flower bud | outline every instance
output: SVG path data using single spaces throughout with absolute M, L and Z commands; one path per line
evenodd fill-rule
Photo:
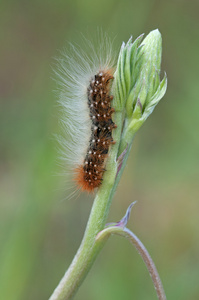
M 141 42 L 143 35 L 139 36 L 132 44 L 132 39 L 129 40 L 126 45 L 123 42 L 120 52 L 116 71 L 114 76 L 115 78 L 113 89 L 115 96 L 115 102 L 114 104 L 118 110 L 125 108 L 126 112 L 125 119 L 125 128 L 132 132 L 133 135 L 140 127 L 152 112 L 155 107 L 164 95 L 167 87 L 167 81 L 166 74 L 161 82 L 160 79 L 160 73 L 162 49 L 162 41 L 160 32 L 156 29 L 148 34 L 145 39 Z

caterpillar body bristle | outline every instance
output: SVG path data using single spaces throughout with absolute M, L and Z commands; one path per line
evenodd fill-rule
M 64 59 L 59 60 L 59 69 L 57 73 L 59 75 L 61 92 L 59 101 L 64 112 L 62 120 L 64 131 L 67 135 L 65 139 L 60 139 L 62 148 L 62 155 L 67 163 L 68 168 L 71 175 L 78 188 L 84 191 L 92 192 L 102 184 L 105 168 L 110 146 L 115 143 L 112 137 L 112 130 L 117 127 L 111 118 L 115 111 L 111 104 L 114 96 L 110 94 L 111 84 L 114 79 L 113 74 L 114 70 L 112 66 L 109 47 L 110 43 L 100 48 L 106 50 L 103 59 L 97 52 L 93 53 L 93 58 L 88 58 L 85 52 L 79 51 L 73 47 L 74 52 L 73 56 L 64 55 Z M 92 47 L 90 53 L 95 51 Z M 79 60 L 79 65 L 76 64 Z

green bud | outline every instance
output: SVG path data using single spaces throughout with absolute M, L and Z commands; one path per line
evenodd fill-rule
M 125 45 L 123 42 L 120 52 L 116 71 L 114 75 L 115 81 L 114 79 L 113 92 L 115 99 L 113 105 L 117 110 L 122 111 L 125 107 L 125 115 L 124 119 L 125 125 L 125 130 L 128 130 L 128 137 L 131 130 L 133 135 L 140 127 L 152 112 L 155 107 L 164 95 L 167 87 L 167 81 L 166 74 L 161 82 L 160 79 L 160 73 L 162 49 L 162 41 L 160 32 L 156 29 L 148 34 L 144 40 L 142 41 L 143 34 L 132 43 L 132 38 Z

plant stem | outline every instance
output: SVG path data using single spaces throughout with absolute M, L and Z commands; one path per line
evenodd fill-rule
M 103 192 L 99 192 L 96 196 L 90 215 L 86 230 L 81 245 L 70 266 L 49 300 L 62 300 L 71 299 L 75 293 L 88 272 L 95 258 L 102 247 L 104 243 L 96 245 L 95 238 L 98 232 L 103 229 L 110 204 L 109 195 L 103 196 Z
M 60 282 L 50 298 L 50 300 L 64 300 L 71 299 L 74 295 L 81 283 L 84 279 L 92 265 L 97 255 L 104 244 L 104 242 L 100 243 L 96 243 L 96 237 L 99 232 L 104 229 L 112 198 L 114 193 L 111 191 L 115 191 L 115 185 L 117 185 L 115 180 L 117 172 L 117 159 L 119 144 L 118 142 L 111 147 L 109 157 L 106 166 L 107 170 L 104 175 L 103 179 L 103 183 L 97 193 L 93 204 L 85 233 L 81 244 L 71 264 Z M 114 120 L 117 125 L 117 128 L 114 132 L 113 139 L 120 142 L 123 121 L 121 112 L 116 112 L 114 116 Z M 121 177 L 121 172 L 119 172 L 118 179 Z
M 91 211 L 83 239 L 79 248 L 71 264 L 55 290 L 49 300 L 65 300 L 72 299 L 78 288 L 86 276 L 92 265 L 97 255 L 105 243 L 105 240 L 96 243 L 96 237 L 98 233 L 104 229 L 111 202 L 125 166 L 130 152 L 133 140 L 132 134 L 129 134 L 128 130 L 123 130 L 122 139 L 121 135 L 123 123 L 122 112 L 116 112 L 114 116 L 114 120 L 118 127 L 115 131 L 113 137 L 115 141 L 122 141 L 112 146 L 106 166 L 107 170 L 104 175 L 103 183 L 96 195 Z M 122 167 L 117 175 L 117 159 L 127 146 L 127 150 L 123 160 Z

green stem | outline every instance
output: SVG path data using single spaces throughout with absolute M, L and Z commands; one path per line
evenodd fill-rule
M 132 145 L 134 138 L 136 132 L 133 133 L 132 131 L 130 132 L 129 133 L 127 122 L 126 122 L 123 129 L 121 140 L 118 151 L 118 158 L 126 148 L 127 150 L 125 156 L 124 156 L 121 168 L 118 174 L 117 175 L 114 186 L 112 190 L 111 196 L 113 197 L 114 194 L 118 184 L 122 175 L 127 162 L 128 157 L 130 153 Z
M 106 166 L 107 170 L 104 175 L 103 179 L 103 183 L 96 195 L 92 208 L 85 233 L 81 244 L 72 262 L 67 271 L 55 290 L 49 300 L 64 300 L 71 299 L 74 295 L 81 283 L 84 279 L 92 265 L 97 255 L 103 246 L 104 242 L 100 243 L 96 243 L 95 240 L 98 233 L 104 228 L 109 210 L 111 202 L 113 195 L 113 189 L 115 192 L 115 185 L 117 185 L 115 180 L 117 172 L 117 159 L 119 146 L 119 142 L 111 147 L 109 157 Z M 114 116 L 114 120 L 118 127 L 113 133 L 113 137 L 115 141 L 120 141 L 123 121 L 122 112 L 116 112 Z
M 106 196 L 103 189 L 100 189 L 99 193 L 96 195 L 87 226 L 81 245 L 70 266 L 49 300 L 62 300 L 71 299 L 74 295 L 83 280 L 87 274 L 98 253 L 102 247 L 104 243 L 96 245 L 95 238 L 98 232 L 104 228 L 105 221 L 107 216 L 110 204 L 110 189 L 106 191 Z
M 113 196 L 124 169 L 128 156 L 130 152 L 133 140 L 132 132 L 130 133 L 124 128 L 121 140 L 121 135 L 123 123 L 123 117 L 121 112 L 116 112 L 114 116 L 114 121 L 118 126 L 113 135 L 114 140 L 122 142 L 118 143 L 112 146 L 106 166 L 107 170 L 104 175 L 103 183 L 96 195 L 91 211 L 83 239 L 79 248 L 71 264 L 50 298 L 50 300 L 64 300 L 71 299 L 86 276 L 92 265 L 97 255 L 106 241 L 103 241 L 96 243 L 96 237 L 99 232 L 104 229 L 110 206 Z M 127 146 L 127 151 L 124 157 L 121 169 L 117 175 L 117 158 Z

